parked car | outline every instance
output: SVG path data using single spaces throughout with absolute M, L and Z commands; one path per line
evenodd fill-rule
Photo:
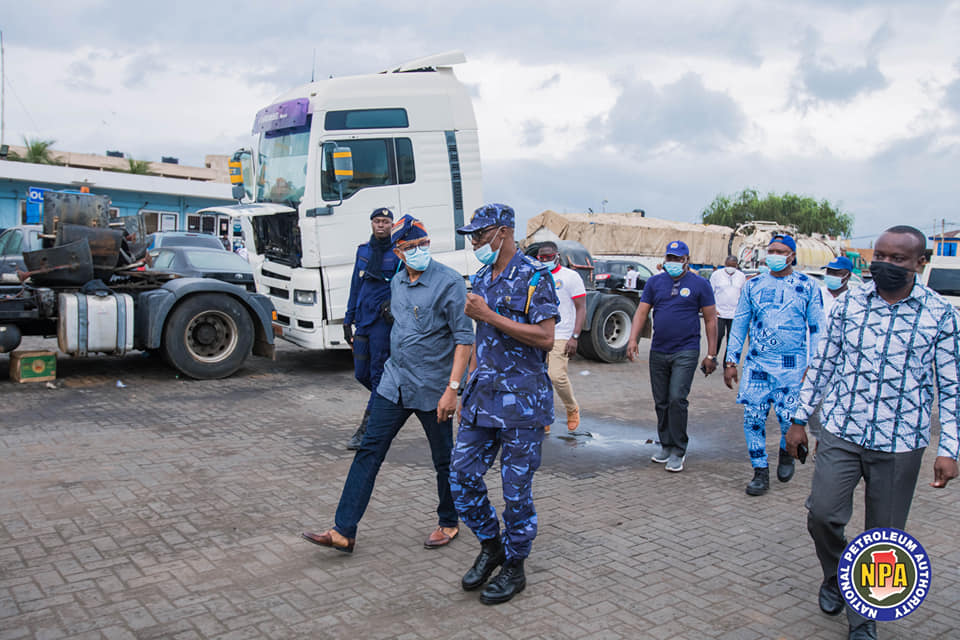
M 221 250 L 226 250 L 224 245 L 219 237 L 209 234 L 193 232 L 173 231 L 162 231 L 148 235 L 147 250 L 170 247 L 200 247 Z
M 24 271 L 26 270 L 22 252 L 42 249 L 42 242 L 39 236 L 42 231 L 41 225 L 22 225 L 6 229 L 0 236 L 0 282 L 18 283 L 17 270 Z
M 240 286 L 254 293 L 256 289 L 253 272 L 249 263 L 238 255 L 224 250 L 201 247 L 180 247 L 172 246 L 148 251 L 151 264 L 145 270 L 168 273 L 172 273 L 185 277 L 213 278 Z
M 633 261 L 617 259 L 597 259 L 595 263 L 594 278 L 597 288 L 614 289 L 624 288 L 626 274 L 629 266 L 633 266 L 638 272 L 636 289 L 643 289 L 647 280 L 654 275 L 652 271 L 644 265 Z

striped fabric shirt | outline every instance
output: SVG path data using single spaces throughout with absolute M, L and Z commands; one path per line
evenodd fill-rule
M 832 434 L 870 450 L 890 452 L 906 452 L 926 447 L 930 440 L 930 425 L 935 383 L 939 393 L 940 442 L 937 455 L 958 459 L 958 416 L 960 412 L 960 340 L 957 315 L 952 305 L 930 289 L 917 283 L 906 298 L 892 305 L 881 299 L 872 282 L 840 296 L 831 310 L 825 339 L 821 341 L 803 384 L 794 421 L 804 424 L 822 400 L 822 423 Z

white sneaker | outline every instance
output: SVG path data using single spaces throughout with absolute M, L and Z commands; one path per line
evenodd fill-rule
M 660 451 L 656 454 L 651 457 L 651 460 L 656 463 L 660 463 L 662 464 L 667 462 L 671 456 L 671 451 L 669 448 L 661 446 Z
M 666 463 L 665 470 L 671 472 L 681 472 L 683 469 L 683 464 L 686 456 L 681 456 L 677 454 L 672 453 Z

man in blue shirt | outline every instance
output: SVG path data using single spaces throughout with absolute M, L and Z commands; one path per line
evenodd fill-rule
M 781 434 L 777 475 L 779 481 L 788 482 L 794 474 L 794 459 L 785 449 L 785 436 L 798 401 L 800 387 L 806 368 L 809 345 L 818 343 L 822 311 L 822 299 L 818 285 L 808 276 L 793 271 L 792 266 L 796 261 L 796 243 L 790 235 L 775 235 L 768 245 L 765 261 L 771 271 L 747 280 L 742 292 L 729 338 L 724 373 L 725 384 L 732 389 L 738 378 L 737 367 L 744 352 L 748 333 L 750 341 L 745 361 L 743 379 L 739 387 L 737 402 L 744 405 L 744 434 L 754 474 L 746 489 L 747 495 L 758 496 L 770 490 L 765 427 L 768 413 L 772 406 L 780 424 Z
M 700 316 L 702 312 L 709 352 L 700 365 L 707 376 L 717 368 L 717 316 L 713 292 L 708 281 L 689 270 L 689 249 L 683 241 L 675 241 L 668 244 L 663 265 L 664 271 L 650 278 L 645 285 L 633 321 L 627 348 L 627 357 L 634 362 L 638 354 L 638 340 L 650 311 L 654 309 L 654 330 L 650 349 L 649 364 L 652 393 L 655 403 L 660 451 L 651 458 L 655 463 L 665 463 L 665 470 L 672 472 L 682 472 L 687 448 L 688 395 L 700 354 Z
M 468 363 L 473 342 L 473 326 L 464 313 L 466 290 L 462 276 L 452 269 L 431 259 L 429 251 L 430 241 L 423 224 L 410 216 L 403 216 L 393 227 L 394 252 L 406 267 L 391 282 L 394 322 L 391 334 L 391 353 L 377 389 L 366 432 L 350 468 L 335 517 L 335 527 L 322 533 L 303 533 L 302 537 L 312 543 L 350 553 L 354 550 L 357 526 L 369 502 L 377 474 L 393 439 L 410 416 L 415 413 L 422 424 L 431 448 L 439 498 L 439 525 L 426 540 L 425 547 L 434 548 L 446 545 L 458 534 L 458 517 L 450 490 L 449 475 L 452 444 L 452 419 L 457 403 L 457 390 Z
M 876 241 L 870 269 L 873 280 L 840 296 L 831 309 L 825 335 L 807 372 L 786 441 L 788 453 L 796 455 L 798 446 L 808 444 L 804 426 L 822 400 L 822 422 L 810 494 L 806 502 L 808 526 L 824 576 L 819 592 L 819 607 L 828 615 L 838 615 L 845 605 L 838 582 L 838 565 L 846 545 L 845 528 L 852 515 L 854 490 L 864 478 L 865 529 L 905 527 L 925 449 L 930 442 L 932 408 L 935 391 L 939 402 L 940 435 L 930 487 L 943 488 L 958 475 L 960 444 L 960 335 L 956 311 L 947 300 L 915 280 L 925 262 L 925 234 L 911 226 L 896 226 L 886 230 Z M 850 640 L 876 639 L 876 622 L 865 618 L 847 606 Z
M 355 376 L 371 393 L 359 427 L 349 441 L 346 449 L 355 450 L 360 446 L 386 360 L 390 354 L 390 339 L 391 321 L 389 313 L 390 295 L 390 282 L 400 262 L 392 250 L 391 231 L 393 224 L 393 213 L 387 208 L 377 208 L 370 214 L 372 233 L 369 241 L 358 246 L 343 326 L 344 338 L 353 348 Z M 355 334 L 352 328 L 355 324 Z
M 559 319 L 558 302 L 547 266 L 520 253 L 513 236 L 515 221 L 514 209 L 502 204 L 488 204 L 476 210 L 470 222 L 456 232 L 470 235 L 476 257 L 484 265 L 477 273 L 465 307 L 466 314 L 476 321 L 477 335 L 470 365 L 471 373 L 464 392 L 458 435 L 451 465 L 451 485 L 459 515 L 481 542 L 481 552 L 461 581 L 464 591 L 481 588 L 496 568 L 502 564 L 501 571 L 482 592 L 480 600 L 487 605 L 506 602 L 525 588 L 524 559 L 529 555 L 538 524 L 532 498 L 532 478 L 540 463 L 544 426 L 554 421 L 553 390 L 547 371 L 547 355 L 553 347 L 555 322 Z M 503 515 L 504 527 L 502 538 L 497 513 L 489 501 L 483 477 L 496 458 L 501 448 L 501 474 L 505 507 Z

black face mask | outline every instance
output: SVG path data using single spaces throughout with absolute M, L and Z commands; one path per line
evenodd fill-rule
M 875 261 L 870 263 L 870 272 L 878 290 L 883 291 L 897 291 L 903 289 L 915 273 L 905 268 L 888 262 L 881 262 Z

